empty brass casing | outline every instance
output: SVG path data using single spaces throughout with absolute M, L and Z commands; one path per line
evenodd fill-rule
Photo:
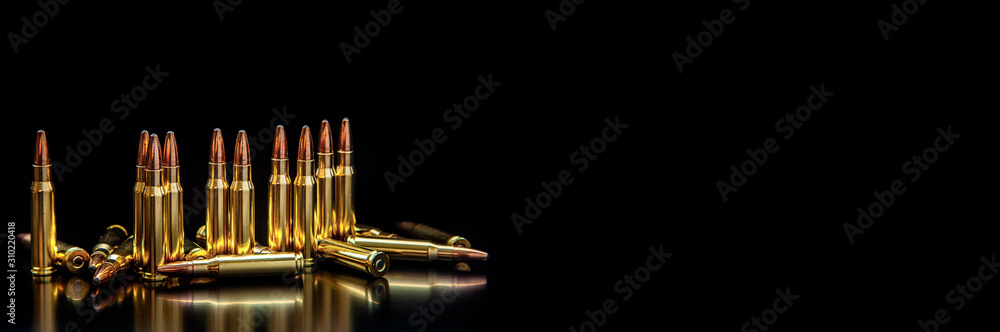
M 319 240 L 315 253 L 319 257 L 330 259 L 336 263 L 367 273 L 374 277 L 380 277 L 388 271 L 390 261 L 389 256 L 382 252 L 359 247 L 348 243 L 328 238 Z
M 335 171 L 335 198 L 336 222 L 331 237 L 343 241 L 355 234 L 355 228 L 354 199 L 353 195 L 354 189 L 354 179 L 353 158 L 352 151 L 346 151 L 338 150 L 338 165 Z
M 271 173 L 268 190 L 268 243 L 271 248 L 280 252 L 290 252 L 295 250 L 294 246 L 292 226 L 293 203 L 292 190 L 292 181 L 288 173 L 288 158 L 284 159 L 272 159 L 271 168 Z
M 316 238 L 314 227 L 316 218 L 315 198 L 316 188 L 316 183 L 313 174 L 313 160 L 297 160 L 297 171 L 294 186 L 294 199 L 295 203 L 294 224 L 294 228 L 295 250 L 302 253 L 302 256 L 308 260 L 307 266 L 311 268 L 314 246 L 315 248 Z
M 31 234 L 38 240 L 32 242 L 31 249 L 32 275 L 41 276 L 50 275 L 55 272 L 56 258 L 56 229 L 54 207 L 54 195 L 53 184 L 51 180 L 51 165 L 33 165 L 34 178 L 31 185 L 32 196 L 31 201 L 32 217 Z

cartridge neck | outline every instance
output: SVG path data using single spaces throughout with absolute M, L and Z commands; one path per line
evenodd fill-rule
M 332 153 L 317 153 L 317 168 L 321 169 L 326 168 L 330 168 L 334 167 L 334 162 L 333 164 L 334 157 Z
M 297 160 L 297 171 L 296 176 L 314 176 L 314 160 Z
M 179 182 L 179 166 L 173 166 L 169 167 L 164 167 L 165 172 L 165 181 L 169 183 L 175 183 Z
M 271 175 L 287 175 L 288 171 L 288 159 L 271 159 Z
M 38 165 L 33 165 L 34 181 L 37 182 L 47 182 L 51 181 L 51 165 L 40 166 Z
M 136 169 L 136 182 L 144 182 L 145 180 L 145 173 L 146 167 L 144 166 L 138 166 L 137 164 Z
M 145 180 L 144 182 L 146 187 L 157 187 L 162 186 L 163 178 L 163 170 L 148 170 L 148 168 L 145 172 Z
M 209 163 L 209 180 L 221 180 L 226 181 L 226 163 Z
M 233 165 L 233 181 L 251 181 L 251 165 Z
M 345 167 L 353 167 L 353 151 L 344 151 L 338 150 L 337 155 L 338 153 L 338 162 L 337 164 L 338 168 Z

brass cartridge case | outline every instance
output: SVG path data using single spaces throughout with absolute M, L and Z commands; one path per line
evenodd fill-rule
M 317 217 L 316 200 L 316 184 L 314 174 L 314 167 L 311 134 L 308 126 L 303 126 L 299 140 L 296 175 L 293 185 L 294 206 L 293 225 L 295 248 L 296 252 L 301 252 L 306 261 L 306 272 L 312 272 L 313 262 L 313 252 L 317 241 L 315 227 Z
M 271 172 L 268 189 L 268 243 L 269 247 L 280 252 L 289 252 L 294 251 L 292 224 L 294 205 L 292 193 L 292 181 L 288 172 L 289 166 L 287 155 L 287 144 L 283 127 L 279 125 L 276 130 L 274 150 L 271 161 Z
M 197 231 L 195 238 L 194 243 L 199 246 L 204 247 L 206 243 L 207 230 L 207 226 L 201 226 Z M 253 254 L 272 253 L 276 253 L 273 249 L 255 242 L 253 248 Z M 289 252 L 293 250 L 288 250 Z M 207 257 L 211 257 L 210 255 Z
M 182 260 L 192 260 L 205 259 L 211 257 L 206 250 L 194 242 L 186 238 L 184 239 L 183 254 L 184 256 Z
M 77 273 L 85 266 L 89 264 L 91 257 L 85 250 L 79 247 L 58 240 L 55 242 L 54 265 L 66 267 L 69 272 L 73 273 Z M 33 237 L 30 233 L 19 233 L 16 237 L 24 248 L 33 248 L 35 243 L 32 241 Z
M 471 248 L 471 244 L 465 237 L 453 235 L 424 224 L 420 224 L 408 221 L 397 221 L 396 226 L 402 231 L 400 232 L 406 236 L 418 239 L 428 240 L 436 243 L 441 244 Z
M 355 230 L 354 195 L 354 177 L 353 158 L 352 151 L 348 151 L 338 150 L 338 165 L 335 172 L 335 190 L 336 194 L 335 199 L 336 221 L 333 232 L 332 237 L 342 241 L 355 234 Z
M 337 231 L 335 209 L 335 200 L 339 192 L 335 189 L 335 170 L 333 148 L 333 139 L 332 132 L 328 120 L 323 120 L 321 126 L 319 137 L 319 142 L 316 155 L 316 169 L 315 173 L 316 189 L 316 206 L 317 212 L 315 230 L 318 238 L 325 238 L 334 236 Z M 336 237 L 334 238 L 343 240 L 343 238 Z
M 236 277 L 280 276 L 287 274 L 301 274 L 304 268 L 305 261 L 301 253 L 275 253 L 271 254 L 247 255 L 220 255 L 208 259 L 176 262 L 160 267 L 161 272 L 187 276 L 203 276 L 219 278 Z
M 319 241 L 315 252 L 316 256 L 331 260 L 336 263 L 367 273 L 375 278 L 380 277 L 388 271 L 390 261 L 389 256 L 382 252 L 359 247 L 345 242 L 336 240 L 330 238 L 326 238 Z
M 144 252 L 143 240 L 145 236 L 144 225 L 143 196 L 145 185 L 145 174 L 147 158 L 149 146 L 149 131 L 143 130 L 140 135 L 136 168 L 136 178 L 133 190 L 133 220 L 134 224 L 133 233 L 134 238 L 133 255 L 135 258 L 147 257 Z M 137 266 L 137 270 L 141 272 L 144 264 L 141 261 Z

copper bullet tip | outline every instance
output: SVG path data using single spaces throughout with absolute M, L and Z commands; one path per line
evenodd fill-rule
M 106 255 L 102 252 L 95 252 L 91 257 L 90 263 L 88 268 L 91 272 L 95 272 L 98 267 L 101 266 L 106 259 Z
M 317 150 L 318 153 L 333 153 L 332 138 L 332 131 L 330 126 L 329 121 L 324 119 L 322 120 L 321 129 L 319 136 L 319 144 Z
M 352 145 L 349 120 L 346 116 L 342 121 L 341 126 L 340 139 L 338 147 L 340 151 L 352 151 Z
M 163 153 L 163 161 L 166 167 L 174 167 L 179 166 L 179 159 L 177 149 L 177 145 L 175 135 L 173 131 L 168 131 L 165 139 Z
M 453 249 L 457 261 L 484 261 L 488 259 L 488 253 L 479 250 L 461 247 L 457 247 Z
M 246 166 L 250 165 L 249 154 L 249 145 L 247 137 L 245 130 L 239 130 L 236 140 L 236 146 L 234 154 L 234 165 Z
M 182 275 L 189 275 L 193 273 L 193 263 L 189 261 L 181 261 L 167 264 L 157 267 L 157 272 L 165 274 Z
M 115 275 L 115 271 L 111 263 L 106 262 L 99 266 L 94 274 L 93 281 L 95 285 L 103 284 L 111 280 Z
M 46 135 L 44 130 L 38 130 L 36 137 L 36 143 L 34 159 L 33 165 L 46 166 L 51 164 L 51 161 L 47 143 Z
M 137 163 L 138 166 L 146 166 L 149 144 L 149 133 L 146 129 L 140 132 L 140 138 L 138 150 Z
M 147 170 L 160 170 L 162 165 L 161 162 L 161 149 L 159 139 L 156 134 L 149 135 L 149 147 L 147 153 L 146 166 Z
M 302 128 L 300 135 L 298 149 L 298 160 L 313 160 L 313 145 L 311 139 L 311 133 L 309 128 L 307 125 Z
M 283 125 L 278 125 L 275 130 L 275 139 L 272 154 L 272 159 L 287 159 L 287 141 Z
M 224 142 L 220 128 L 216 128 L 213 132 L 210 159 L 210 163 L 225 163 L 225 155 Z

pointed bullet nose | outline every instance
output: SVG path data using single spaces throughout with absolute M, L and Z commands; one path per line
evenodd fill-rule
M 239 130 L 236 140 L 236 146 L 234 156 L 234 165 L 239 165 L 243 166 L 250 165 L 249 146 L 247 135 L 245 130 Z
M 222 135 L 221 129 L 217 128 L 213 132 L 210 159 L 210 163 L 226 163 L 225 153 L 224 142 Z
M 332 131 L 330 126 L 329 121 L 324 119 L 321 124 L 321 130 L 319 134 L 319 144 L 317 150 L 318 153 L 333 153 L 333 141 Z
M 174 132 L 168 131 L 165 139 L 163 153 L 163 161 L 166 167 L 174 167 L 179 166 L 179 160 L 177 148 L 176 138 Z
M 275 140 L 272 152 L 272 159 L 287 159 L 287 141 L 283 125 L 278 125 L 275 130 Z
M 146 168 L 149 170 L 158 170 L 162 169 L 161 156 L 161 149 L 159 139 L 156 134 L 149 135 L 149 147 L 147 150 Z
M 44 130 L 38 130 L 36 136 L 36 142 L 34 158 L 33 164 L 40 166 L 46 166 L 51 164 L 46 135 Z
M 298 160 L 313 160 L 313 145 L 311 139 L 311 132 L 309 126 L 303 126 L 301 131 L 299 140 L 298 145 Z
M 144 130 L 140 132 L 139 146 L 138 149 L 137 166 L 146 166 L 149 144 L 149 138 L 150 136 L 148 130 Z
M 341 126 L 340 139 L 338 147 L 340 151 L 352 151 L 352 144 L 349 119 L 345 117 L 342 121 Z

